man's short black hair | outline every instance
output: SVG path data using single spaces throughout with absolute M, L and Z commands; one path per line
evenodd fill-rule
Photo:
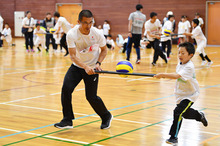
M 54 17 L 58 17 L 59 18 L 60 17 L 60 13 L 59 12 L 55 12 L 54 15 Z
M 199 20 L 198 19 L 194 19 L 192 20 L 198 27 L 199 23 Z
M 37 22 L 36 27 L 41 25 L 38 23 Z
M 194 55 L 195 53 L 195 48 L 193 44 L 189 42 L 186 42 L 179 44 L 179 47 L 184 47 L 190 56 L 191 53 L 192 54 Z
M 91 11 L 89 10 L 82 10 L 79 14 L 78 20 L 81 21 L 83 17 L 89 18 L 93 17 L 93 15 Z
M 171 20 L 169 19 L 174 17 L 174 15 L 173 15 L 168 15 L 168 20 Z
M 152 17 L 157 16 L 157 13 L 153 12 L 150 13 L 150 18 L 154 18 Z
M 140 11 L 138 10 L 143 9 L 143 6 L 141 4 L 137 4 L 136 6 L 136 10 L 137 10 Z

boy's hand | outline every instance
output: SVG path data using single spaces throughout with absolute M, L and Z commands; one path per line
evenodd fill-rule
M 157 74 L 153 76 L 158 79 L 163 78 L 163 74 L 161 73 Z

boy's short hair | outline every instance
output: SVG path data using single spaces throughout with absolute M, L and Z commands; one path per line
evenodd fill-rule
M 78 20 L 81 21 L 83 17 L 89 18 L 93 17 L 93 15 L 91 11 L 89 10 L 82 10 L 79 14 Z
M 7 23 L 4 24 L 9 26 L 9 24 Z
M 150 18 L 154 18 L 152 17 L 157 16 L 157 13 L 153 12 L 150 13 Z
M 41 25 L 37 23 L 36 26 L 37 27 Z
M 45 14 L 47 15 L 51 15 L 51 13 L 49 12 L 47 13 Z
M 29 13 L 31 13 L 31 11 L 26 11 L 26 15 Z
M 185 19 L 188 18 L 184 15 L 183 15 L 180 17 Z
M 136 10 L 144 9 L 143 8 L 143 6 L 141 4 L 137 4 L 136 6 Z
M 54 17 L 58 17 L 59 18 L 60 17 L 60 13 L 59 12 L 55 12 L 54 15 Z
M 198 13 L 195 13 L 195 16 L 200 16 L 200 13 L 196 12 Z
M 194 19 L 192 20 L 198 27 L 199 23 L 199 20 L 198 19 Z
M 113 36 L 109 34 L 107 37 L 111 37 Z
M 189 55 L 192 54 L 194 55 L 195 53 L 195 48 L 193 44 L 189 42 L 183 42 L 185 43 L 181 43 L 180 42 L 179 47 L 184 47 L 189 54 Z
M 173 15 L 168 15 L 168 20 L 171 20 L 169 19 L 174 17 L 174 15 Z

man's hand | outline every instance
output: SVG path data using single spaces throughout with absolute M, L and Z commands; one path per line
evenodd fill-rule
M 86 66 L 85 70 L 88 75 L 90 75 L 95 74 L 95 73 L 94 69 L 88 66 Z
M 161 73 L 157 74 L 153 76 L 158 79 L 163 78 L 163 74 Z
M 99 71 L 103 71 L 102 70 L 100 66 L 98 62 L 95 67 L 95 70 Z

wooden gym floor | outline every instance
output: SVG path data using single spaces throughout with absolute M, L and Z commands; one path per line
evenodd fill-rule
M 52 127 L 54 123 L 59 122 L 62 118 L 60 94 L 62 83 L 64 76 L 71 63 L 69 56 L 63 57 L 63 53 L 51 53 L 47 54 L 43 51 L 42 53 L 25 53 L 24 43 L 24 39 L 15 39 L 16 47 L 6 47 L 0 48 L 0 141 L 0 145 L 36 146 L 45 145 L 49 146 L 74 145 L 96 145 L 121 146 L 125 145 L 134 146 L 140 146 L 144 145 L 155 146 L 166 146 L 165 140 L 169 137 L 168 133 L 172 122 L 173 109 L 175 108 L 175 98 L 173 92 L 175 84 L 175 80 L 163 79 L 160 80 L 147 77 L 137 77 L 131 76 L 127 78 L 122 78 L 116 75 L 108 75 L 104 74 L 100 75 L 98 94 L 103 100 L 107 107 L 114 116 L 111 128 L 107 130 L 102 130 L 99 128 L 101 123 L 100 119 L 95 113 L 86 100 L 83 81 L 80 83 L 73 94 L 73 107 L 76 118 L 73 129 L 66 130 L 62 130 Z M 209 127 L 204 127 L 201 123 L 191 120 L 184 120 L 179 135 L 179 146 L 195 146 L 199 145 L 210 146 L 215 146 L 220 145 L 220 101 L 219 97 L 220 93 L 220 47 L 207 47 L 206 51 L 214 63 L 211 67 L 200 67 L 201 61 L 197 53 L 194 57 L 193 61 L 196 67 L 196 72 L 201 91 L 200 97 L 193 106 L 197 110 L 204 111 L 209 122 Z M 167 72 L 175 72 L 177 61 L 177 48 L 174 44 L 172 51 L 171 59 L 166 66 L 160 58 L 156 67 L 151 66 L 152 56 L 153 49 L 141 49 L 142 60 L 140 65 L 135 65 L 136 55 L 134 49 L 131 56 L 131 61 L 134 67 L 134 72 L 152 73 Z M 103 70 L 110 70 L 114 71 L 118 61 L 125 59 L 125 54 L 118 53 L 118 48 L 113 51 L 109 51 L 107 56 L 102 65 Z

